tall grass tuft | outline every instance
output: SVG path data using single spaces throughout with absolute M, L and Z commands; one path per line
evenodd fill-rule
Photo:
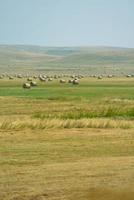
M 25 120 L 19 120 L 11 122 L 4 122 L 0 124 L 0 129 L 3 130 L 14 130 L 33 129 L 38 129 L 36 130 L 44 129 L 63 128 L 63 129 L 78 128 L 105 128 L 103 129 L 110 128 L 119 128 L 123 129 L 134 128 L 134 124 L 132 120 L 127 121 L 125 120 L 121 120 L 103 119 L 104 118 L 98 119 L 94 118 L 90 119 L 85 118 L 86 119 L 50 119 L 40 120 L 30 119 L 28 120 L 24 119 Z
M 103 106 L 105 107 L 100 107 L 97 109 L 84 110 L 80 109 L 75 110 L 67 111 L 52 113 L 35 113 L 33 116 L 33 118 L 45 120 L 43 119 L 65 119 L 63 120 L 72 119 L 76 119 L 74 120 L 82 119 L 101 118 L 105 118 L 122 119 L 134 119 L 134 108 L 128 108 L 116 107 L 111 106 L 107 107 Z

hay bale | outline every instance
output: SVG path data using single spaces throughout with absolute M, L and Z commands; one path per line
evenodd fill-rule
M 31 84 L 29 83 L 24 83 L 23 86 L 24 89 L 30 89 L 31 88 Z

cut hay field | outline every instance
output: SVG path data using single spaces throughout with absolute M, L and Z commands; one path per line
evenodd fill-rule
M 133 189 L 134 187 L 134 78 L 115 77 L 111 78 L 104 78 L 100 80 L 96 78 L 82 78 L 79 85 L 72 85 L 68 83 L 60 84 L 59 80 L 43 83 L 37 80 L 38 86 L 30 89 L 23 89 L 22 85 L 27 79 L 18 79 L 10 80 L 6 78 L 0 80 L 0 200 L 91 200 L 132 200 L 134 195 Z

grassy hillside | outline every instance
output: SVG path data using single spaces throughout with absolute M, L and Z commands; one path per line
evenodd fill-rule
M 107 47 L 42 47 L 38 46 L 18 45 L 0 45 L 0 72 L 20 72 L 26 73 L 30 72 L 35 73 L 67 73 L 100 74 L 100 73 L 107 74 L 111 73 L 119 75 L 124 74 L 130 74 L 134 73 L 134 49 L 117 48 Z

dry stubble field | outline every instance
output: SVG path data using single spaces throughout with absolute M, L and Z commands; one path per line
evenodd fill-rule
M 39 86 L 30 90 L 25 90 L 21 87 L 23 80 L 0 80 L 0 200 L 77 200 L 121 200 L 132 200 L 134 196 L 133 187 L 134 189 L 134 78 L 117 78 L 98 80 L 91 78 L 81 80 L 80 85 L 74 86 L 67 84 L 59 84 L 57 80 L 50 83 L 42 83 L 38 82 Z

